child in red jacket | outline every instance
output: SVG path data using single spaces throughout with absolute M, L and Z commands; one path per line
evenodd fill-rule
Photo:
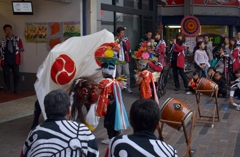
M 198 71 L 194 71 L 196 72 L 193 72 L 193 76 L 192 77 L 189 81 L 188 85 L 189 87 L 189 91 L 185 94 L 191 94 L 195 93 L 196 87 L 197 89 L 198 84 L 200 81 L 199 75 Z

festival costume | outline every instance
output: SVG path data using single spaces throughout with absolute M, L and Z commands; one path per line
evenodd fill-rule
M 75 79 L 72 84 L 70 94 L 69 92 L 71 104 L 71 116 L 68 118 L 75 121 L 81 123 L 85 124 L 91 131 L 94 131 L 98 124 L 99 120 L 95 113 L 96 103 L 98 99 L 97 90 L 97 84 L 92 80 L 88 78 L 84 77 L 80 77 L 76 79 Z M 82 107 L 83 106 L 85 106 L 87 110 L 88 113 L 87 113 L 86 117 L 83 116 Z
M 240 66 L 240 48 L 238 48 L 234 50 L 231 55 L 232 55 L 233 61 L 233 65 L 232 63 L 233 67 L 233 73 L 235 73 L 236 69 L 238 69 Z
M 107 77 L 106 77 L 99 83 L 98 88 L 101 89 L 97 105 L 96 114 L 100 117 L 104 116 L 104 126 L 107 130 L 109 139 L 113 138 L 114 137 L 119 134 L 119 131 L 124 130 L 126 130 L 130 125 L 128 119 L 127 114 L 122 98 L 122 94 L 120 86 L 120 82 L 114 79 L 112 76 L 115 69 L 115 64 L 120 63 L 122 63 L 116 59 L 118 51 L 113 47 L 107 47 L 107 49 L 103 49 L 102 53 L 102 57 L 97 57 L 96 59 L 102 63 L 100 70 L 105 74 L 107 74 Z
M 147 131 L 138 131 L 131 135 L 124 135 L 115 137 L 110 143 L 108 151 L 105 156 L 112 157 L 112 156 L 117 157 L 121 157 L 125 156 L 130 157 L 160 157 L 178 157 L 177 152 L 173 147 L 169 145 L 162 141 L 158 140 L 156 136 L 152 133 Z
M 18 87 L 20 79 L 19 66 L 21 59 L 20 52 L 23 52 L 24 50 L 22 42 L 20 38 L 16 36 L 13 35 L 11 38 L 4 37 L 0 42 L 0 48 L 1 64 L 3 71 L 4 81 L 6 85 L 8 92 L 11 92 L 10 77 L 10 68 L 14 76 L 14 92 L 17 93 L 18 93 Z
M 30 132 L 21 152 L 21 157 L 29 157 L 36 156 L 34 157 L 41 156 L 60 156 L 69 157 L 78 156 L 95 157 L 99 156 L 98 146 L 95 137 L 92 133 L 84 124 L 80 124 L 76 122 L 69 120 L 64 119 L 66 118 L 55 116 L 50 116 L 47 120 Z
M 195 92 L 195 90 L 197 86 L 200 81 L 199 77 L 197 80 L 194 80 L 192 77 L 189 81 L 191 84 L 190 92 L 191 90 L 191 92 Z
M 155 73 L 153 77 L 153 75 L 151 72 L 146 69 L 137 74 L 137 80 L 139 77 L 143 78 L 139 85 L 140 89 L 140 97 L 143 98 L 147 99 L 154 98 L 154 99 L 159 105 L 158 97 L 156 93 L 156 90 L 154 78 L 155 75 L 155 79 L 160 76 L 160 73 Z M 146 67 L 148 63 L 152 68 L 156 68 L 159 71 L 163 70 L 162 69 L 162 68 L 154 66 L 152 62 L 155 60 L 156 61 L 157 59 L 152 52 L 154 52 L 154 47 L 153 43 L 149 42 L 143 42 L 139 50 L 132 55 L 133 58 L 139 60 L 138 63 L 139 64 L 143 67 Z

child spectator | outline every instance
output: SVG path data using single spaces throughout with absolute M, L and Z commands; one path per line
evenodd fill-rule
M 201 74 L 204 73 L 205 77 L 209 76 L 207 75 L 208 67 L 210 67 L 210 65 L 208 61 L 209 59 L 207 53 L 205 49 L 205 45 L 204 42 L 200 41 L 197 43 L 198 49 L 198 51 L 197 49 L 194 55 L 194 62 L 196 63 L 197 67 L 197 68 L 199 72 L 200 77 L 204 76 Z
M 215 68 L 211 67 L 208 69 L 208 77 L 211 81 L 212 80 L 216 71 Z
M 198 71 L 194 71 L 196 72 L 193 72 L 193 76 L 192 77 L 189 81 L 188 85 L 189 87 L 189 91 L 185 94 L 191 94 L 195 93 L 195 91 L 199 82 L 200 82 L 199 74 Z
M 137 79 L 136 85 L 139 85 L 140 89 L 140 98 L 148 99 L 153 98 L 158 104 L 158 98 L 156 93 L 156 89 L 153 76 L 151 72 L 147 70 L 148 68 L 148 63 L 143 61 L 137 61 L 137 66 L 139 73 Z
M 222 76 L 221 72 L 217 71 L 218 72 L 215 72 L 213 79 L 213 80 L 218 86 L 218 97 L 221 93 L 222 97 L 227 97 L 227 86 L 226 79 Z

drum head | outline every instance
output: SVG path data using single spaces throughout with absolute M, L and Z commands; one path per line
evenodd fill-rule
M 168 103 L 169 102 L 174 98 L 169 97 L 163 104 L 161 108 L 160 109 L 161 113 L 162 112 Z

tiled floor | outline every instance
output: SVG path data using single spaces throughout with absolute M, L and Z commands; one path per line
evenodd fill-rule
M 220 122 L 215 122 L 214 128 L 206 124 L 198 124 L 194 127 L 191 148 L 194 152 L 194 157 L 240 157 L 240 132 L 239 134 L 240 126 L 240 112 L 232 108 L 226 108 L 228 105 L 228 98 L 219 98 Z M 6 122 L 0 124 L 0 157 L 19 156 L 20 151 L 29 131 L 33 117 L 31 114 L 33 113 L 33 105 L 36 98 L 34 96 L 5 103 L 0 103 L 0 120 L 4 119 L 9 114 L 16 116 L 21 110 L 23 118 L 18 118 L 14 120 Z M 182 131 L 178 131 L 169 127 L 165 124 L 163 132 L 164 140 L 175 148 L 176 148 L 180 157 L 185 156 L 186 146 L 184 136 Z M 182 88 L 182 91 L 175 92 L 171 81 L 168 82 L 166 95 L 160 99 L 161 106 L 168 97 L 173 97 L 181 100 L 187 104 L 192 110 L 196 110 L 196 104 L 195 95 L 186 95 Z M 99 146 L 100 156 L 103 156 L 107 146 L 100 143 L 101 140 L 107 137 L 106 131 L 103 127 L 103 119 L 101 119 L 99 125 L 95 131 L 93 132 L 97 139 Z M 211 115 L 213 110 L 213 98 L 201 96 L 201 109 L 204 115 Z M 128 112 L 133 102 L 138 99 L 138 90 L 136 87 L 133 94 L 128 94 L 124 92 L 123 95 L 126 108 Z M 122 133 L 126 134 L 132 134 L 132 129 L 130 128 Z M 1 107 L 5 108 L 3 112 Z M 187 124 L 188 128 L 191 125 Z M 4 116 L 1 116 L 4 112 Z M 40 121 L 43 121 L 42 117 Z M 31 116 L 26 116 L 28 114 Z

